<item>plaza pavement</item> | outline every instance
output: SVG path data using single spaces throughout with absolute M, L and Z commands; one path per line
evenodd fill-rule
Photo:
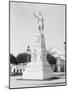
M 25 80 L 24 81 L 23 76 L 10 76 L 10 88 L 19 88 L 32 87 L 45 86 L 52 86 L 61 85 L 65 85 L 65 73 L 64 72 L 62 73 L 54 73 L 55 76 L 57 76 L 51 79 L 43 80 Z

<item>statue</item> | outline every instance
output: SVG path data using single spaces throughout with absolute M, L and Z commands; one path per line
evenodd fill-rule
M 40 80 L 44 80 L 48 78 L 52 78 L 53 76 L 53 72 L 51 67 L 48 61 L 47 60 L 47 52 L 45 43 L 44 32 L 43 33 L 44 27 L 44 21 L 43 17 L 39 11 L 39 16 L 38 16 L 34 13 L 33 13 L 37 20 L 38 27 L 39 31 L 37 34 L 38 40 L 36 44 L 35 42 L 36 47 L 34 49 L 33 57 L 31 61 L 33 61 L 29 63 L 26 68 L 23 74 L 23 79 L 30 79 L 34 80 L 32 79 Z
M 42 14 L 41 16 L 41 12 L 39 12 L 39 16 L 37 16 L 34 12 L 33 15 L 39 20 L 37 21 L 39 30 L 41 30 L 41 32 L 44 28 L 44 20 Z

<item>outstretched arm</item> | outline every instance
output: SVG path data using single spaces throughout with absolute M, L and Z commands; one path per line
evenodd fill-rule
M 38 19 L 40 18 L 37 16 L 36 15 L 33 11 L 33 15 Z

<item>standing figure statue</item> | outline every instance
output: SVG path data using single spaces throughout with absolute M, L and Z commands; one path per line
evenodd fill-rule
M 34 12 L 33 15 L 37 18 L 38 22 L 37 20 L 39 30 L 42 30 L 40 31 L 44 30 L 44 20 L 42 14 L 41 16 L 41 12 L 39 12 L 39 16 L 37 16 Z

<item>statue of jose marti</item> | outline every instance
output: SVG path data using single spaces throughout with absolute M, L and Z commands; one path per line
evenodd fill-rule
M 44 20 L 42 14 L 41 16 L 41 12 L 40 11 L 38 17 L 34 12 L 33 15 L 37 18 L 38 28 L 40 31 L 44 30 Z

